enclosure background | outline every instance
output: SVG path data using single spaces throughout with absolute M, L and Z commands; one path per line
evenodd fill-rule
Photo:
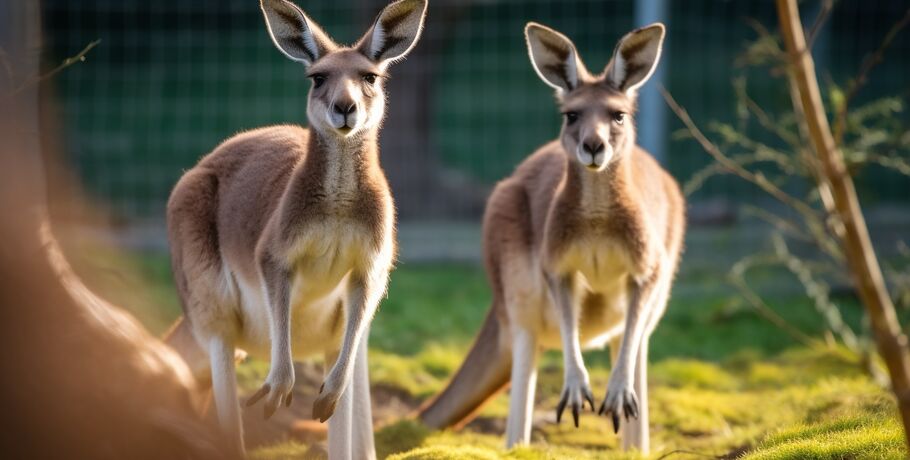
M 113 0 L 45 0 L 46 62 L 53 63 L 76 53 L 90 41 L 101 39 L 85 63 L 60 74 L 52 85 L 58 99 L 66 155 L 96 202 L 109 203 L 113 215 L 128 227 L 161 228 L 167 195 L 181 174 L 222 140 L 239 131 L 277 123 L 306 123 L 305 108 L 308 86 L 302 65 L 288 60 L 274 48 L 266 32 L 257 1 Z M 406 238 L 425 239 L 431 244 L 447 243 L 442 237 L 453 221 L 477 225 L 490 187 L 538 146 L 557 136 L 560 121 L 551 90 L 538 80 L 528 61 L 522 31 L 526 22 L 534 19 L 569 34 L 589 67 L 596 71 L 605 65 L 619 36 L 636 26 L 634 1 L 431 1 L 424 36 L 410 58 L 392 68 L 387 122 L 382 134 L 382 163 L 390 179 Z M 748 22 L 753 20 L 775 31 L 776 18 L 772 2 L 696 0 L 666 2 L 668 33 L 661 67 L 664 85 L 698 122 L 735 121 L 733 78 L 746 76 L 751 95 L 770 109 L 785 108 L 791 103 L 766 73 L 731 64 L 757 35 Z M 814 49 L 822 82 L 846 83 L 906 5 L 892 0 L 839 0 Z M 682 182 L 710 161 L 694 142 L 671 138 L 681 126 L 660 100 L 661 111 L 640 113 L 636 122 L 643 127 L 663 116 L 667 129 L 640 140 L 660 153 L 662 163 Z M 353 42 L 365 31 L 385 0 L 311 1 L 298 3 L 339 42 Z M 885 95 L 908 96 L 910 34 L 901 34 L 859 98 L 858 104 Z M 910 198 L 905 177 L 872 166 L 858 177 L 858 189 L 865 203 L 906 203 Z M 690 198 L 692 205 L 735 197 L 737 201 L 757 199 L 759 193 L 735 178 L 713 179 Z M 804 8 L 808 25 L 818 8 L 812 1 Z

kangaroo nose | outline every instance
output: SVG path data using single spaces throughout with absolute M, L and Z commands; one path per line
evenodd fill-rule
M 356 105 L 354 102 L 340 101 L 333 104 L 333 108 L 334 112 L 340 115 L 349 115 L 356 110 Z
M 601 139 L 597 138 L 595 139 L 590 139 L 583 142 L 583 150 L 587 153 L 591 155 L 595 155 L 602 152 L 604 149 L 604 144 Z

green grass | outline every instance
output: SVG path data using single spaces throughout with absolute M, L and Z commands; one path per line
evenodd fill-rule
M 904 458 L 907 453 L 892 396 L 868 378 L 850 352 L 818 343 L 808 348 L 737 302 L 736 298 L 718 277 L 689 271 L 682 274 L 665 317 L 652 339 L 650 374 L 651 441 L 653 457 L 680 450 L 715 456 L 737 453 L 756 459 L 811 458 Z M 385 386 L 420 402 L 440 389 L 460 363 L 489 306 L 490 295 L 482 270 L 473 266 L 402 266 L 393 273 L 389 294 L 372 324 L 370 357 L 372 385 Z M 561 355 L 550 351 L 541 360 L 537 394 L 537 416 L 545 421 L 535 423 L 531 446 L 504 451 L 501 430 L 434 431 L 404 417 L 379 425 L 375 437 L 380 458 L 416 459 L 506 458 L 513 459 L 586 458 L 640 458 L 635 454 L 622 454 L 607 419 L 583 413 L 580 428 L 551 422 L 562 383 Z M 178 311 L 164 256 L 150 256 L 137 259 L 140 276 L 153 281 L 154 298 L 159 300 L 165 316 Z M 770 299 L 771 306 L 793 326 L 820 337 L 822 321 L 807 300 L 787 296 Z M 292 442 L 257 448 L 251 455 L 256 459 L 320 458 L 320 450 Z M 585 353 L 596 398 L 603 398 L 609 374 L 608 355 L 603 350 Z M 249 360 L 238 371 L 242 389 L 249 391 L 259 386 L 269 367 L 265 362 Z M 507 412 L 507 395 L 500 395 L 481 412 L 479 419 L 500 425 Z M 848 322 L 857 323 L 859 306 L 847 299 Z M 670 457 L 688 458 L 679 452 Z

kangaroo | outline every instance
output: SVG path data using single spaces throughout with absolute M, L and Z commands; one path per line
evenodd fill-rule
M 179 179 L 166 208 L 173 269 L 185 316 L 172 333 L 170 342 L 200 348 L 204 353 L 183 349 L 181 356 L 207 356 L 219 424 L 242 452 L 244 448 L 235 374 L 235 348 L 239 346 L 254 356 L 271 359 L 265 384 L 247 401 L 247 407 L 263 400 L 264 417 L 269 418 L 280 405 L 290 405 L 295 378 L 292 361 L 323 353 L 328 371 L 313 409 L 313 417 L 328 423 L 330 458 L 375 458 L 367 366 L 367 340 L 369 324 L 386 289 L 396 250 L 394 205 L 388 184 L 379 164 L 378 134 L 385 110 L 384 82 L 389 65 L 406 56 L 417 42 L 423 26 L 427 4 L 426 0 L 399 0 L 385 7 L 365 35 L 351 47 L 338 45 L 296 5 L 284 0 L 261 0 L 261 6 L 272 41 L 289 59 L 303 63 L 312 82 L 306 106 L 310 129 L 288 125 L 268 127 L 242 133 L 225 141 Z M 200 362 L 189 366 L 198 371 Z
M 525 33 L 532 65 L 542 80 L 556 90 L 557 101 L 564 118 L 560 138 L 541 147 L 495 188 L 487 204 L 483 226 L 484 260 L 494 297 L 491 308 L 469 354 L 446 388 L 419 411 L 422 421 L 433 427 L 463 425 L 489 398 L 512 381 L 506 436 L 507 447 L 529 442 L 539 351 L 562 347 L 564 359 L 564 385 L 556 413 L 557 422 L 570 406 L 576 427 L 585 402 L 595 409 L 581 350 L 610 345 L 613 368 L 599 414 L 610 414 L 616 432 L 623 418 L 622 446 L 648 452 L 647 359 L 649 337 L 663 314 L 680 257 L 685 223 L 683 198 L 676 182 L 652 157 L 636 145 L 634 119 L 637 89 L 650 77 L 659 60 L 665 28 L 659 23 L 632 31 L 621 39 L 603 73 L 594 75 L 587 70 L 573 44 L 566 36 L 540 24 L 528 23 Z

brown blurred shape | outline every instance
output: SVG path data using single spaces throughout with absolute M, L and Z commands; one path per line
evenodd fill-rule
M 0 44 L 7 45 L 3 57 L 5 72 L 0 78 L 0 207 L 5 215 L 0 220 L 0 356 L 0 403 L 3 425 L 0 448 L 6 458 L 232 458 L 219 434 L 199 413 L 199 398 L 194 379 L 181 359 L 129 314 L 97 296 L 74 274 L 48 225 L 44 175 L 49 160 L 41 158 L 41 145 L 53 144 L 50 132 L 40 129 L 36 37 L 40 36 L 35 30 L 37 3 L 11 2 L 0 5 L 0 16 L 19 25 L 2 30 Z

